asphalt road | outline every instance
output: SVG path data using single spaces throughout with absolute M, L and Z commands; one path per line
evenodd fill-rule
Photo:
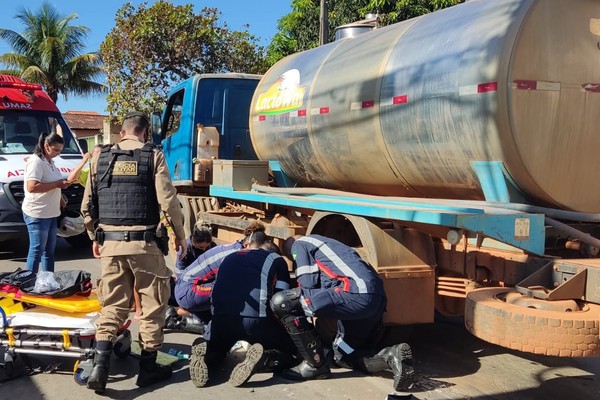
M 588 399 L 600 398 L 600 359 L 564 359 L 539 356 L 512 351 L 481 341 L 467 333 L 459 321 L 446 321 L 433 324 L 414 326 L 408 341 L 413 348 L 417 380 L 410 393 L 399 394 L 398 398 L 438 400 L 447 399 L 507 400 Z M 226 383 L 231 369 L 244 353 L 232 353 L 222 368 L 217 371 L 207 387 L 198 389 L 189 381 L 188 360 L 178 361 L 174 366 L 174 375 L 168 382 L 142 389 L 136 387 L 137 360 L 131 356 L 125 359 L 112 358 L 110 381 L 105 394 L 101 396 L 74 382 L 72 371 L 73 360 L 56 357 L 29 357 L 35 373 L 28 375 L 22 361 L 17 363 L 17 378 L 6 380 L 5 371 L 0 367 L 0 400 L 75 399 L 95 398 L 132 399 L 138 398 L 163 400 L 170 398 L 179 400 L 205 398 L 218 400 L 231 399 L 326 399 L 340 400 L 361 399 L 384 400 L 392 392 L 391 374 L 386 373 L 376 376 L 367 376 L 345 369 L 333 369 L 332 379 L 297 383 L 267 374 L 255 375 L 245 387 L 235 388 Z M 56 252 L 57 270 L 82 269 L 91 272 L 94 278 L 99 275 L 99 261 L 91 257 L 91 249 L 74 249 L 60 238 Z M 0 242 L 0 271 L 11 271 L 19 267 L 24 268 L 24 255 L 13 252 L 14 248 Z M 167 332 L 163 350 L 173 349 L 187 353 L 195 335 L 189 333 Z M 132 332 L 135 338 L 137 327 L 134 322 Z

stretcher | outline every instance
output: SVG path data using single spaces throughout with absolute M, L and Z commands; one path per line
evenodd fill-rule
M 2 326 L 0 330 L 0 366 L 4 367 L 7 376 L 11 377 L 14 371 L 14 362 L 19 354 L 27 354 L 74 359 L 73 374 L 75 382 L 82 385 L 86 384 L 93 364 L 95 337 L 95 322 L 100 314 L 100 305 L 94 292 L 87 297 L 73 296 L 57 299 L 25 295 L 17 296 L 13 293 L 0 291 L 0 310 Z M 131 334 L 128 328 L 131 322 L 128 320 L 124 326 L 120 328 L 114 348 L 115 355 L 120 358 L 126 358 L 131 352 Z

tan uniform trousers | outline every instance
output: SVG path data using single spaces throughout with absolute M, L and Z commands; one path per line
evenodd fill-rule
M 166 309 L 170 293 L 169 279 L 172 272 L 167 268 L 163 255 L 135 254 L 131 255 L 103 256 L 101 260 L 102 275 L 98 287 L 98 297 L 102 310 L 101 315 L 96 322 L 96 340 L 107 340 L 115 343 L 117 331 L 128 318 L 133 301 L 133 290 L 139 292 L 143 315 L 140 320 L 139 334 L 141 348 L 150 351 L 158 350 L 162 345 L 164 338 L 163 331 Z

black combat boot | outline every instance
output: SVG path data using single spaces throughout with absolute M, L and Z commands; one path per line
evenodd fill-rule
M 172 374 L 172 370 L 170 366 L 163 366 L 156 363 L 157 355 L 157 351 L 150 351 L 142 350 L 140 357 L 140 368 L 137 380 L 136 381 L 136 385 L 140 387 L 145 387 L 155 383 L 169 379 Z
M 112 351 L 112 342 L 108 341 L 98 341 L 95 351 L 92 370 L 91 371 L 87 383 L 87 387 L 99 393 L 103 393 L 105 390 L 109 374 L 110 358 Z
M 179 328 L 179 325 L 181 321 L 181 316 L 178 315 L 176 310 L 173 306 L 169 306 L 166 308 L 165 317 L 165 329 L 172 329 L 174 330 Z
M 292 368 L 288 369 L 283 372 L 283 376 L 289 379 L 298 381 L 316 379 L 324 379 L 329 378 L 330 374 L 330 369 L 325 359 L 322 365 L 314 366 L 309 363 L 304 359 L 300 364 Z
M 389 368 L 393 372 L 394 378 L 394 390 L 399 391 L 404 391 L 410 388 L 413 383 L 415 374 L 412 362 L 412 351 L 410 347 L 407 343 L 402 343 L 394 346 L 385 348 L 376 355 L 369 358 L 364 358 L 360 362 L 352 361 L 351 364 L 359 369 L 364 370 L 369 373 L 381 371 Z
M 201 319 L 197 316 L 193 314 L 189 316 L 184 316 L 178 315 L 174 307 L 168 307 L 166 312 L 165 319 L 165 329 L 184 331 L 195 333 L 202 335 L 205 329 L 205 325 Z
M 258 373 L 275 372 L 279 372 L 295 364 L 295 358 L 275 349 L 264 350 L 263 346 L 259 343 L 255 343 L 249 347 L 246 353 L 245 359 L 232 370 L 229 381 L 233 386 L 237 387 L 247 382 L 253 374 Z
M 202 321 L 196 315 L 192 314 L 191 316 L 187 316 L 183 318 L 183 321 L 181 329 L 188 332 L 196 333 L 203 336 L 205 327 Z

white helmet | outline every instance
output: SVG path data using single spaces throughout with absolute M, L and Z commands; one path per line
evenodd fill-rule
M 67 237 L 76 236 L 85 232 L 84 219 L 80 214 L 74 211 L 68 210 L 66 214 L 63 218 L 59 220 L 58 225 L 58 230 L 57 235 L 61 237 Z

